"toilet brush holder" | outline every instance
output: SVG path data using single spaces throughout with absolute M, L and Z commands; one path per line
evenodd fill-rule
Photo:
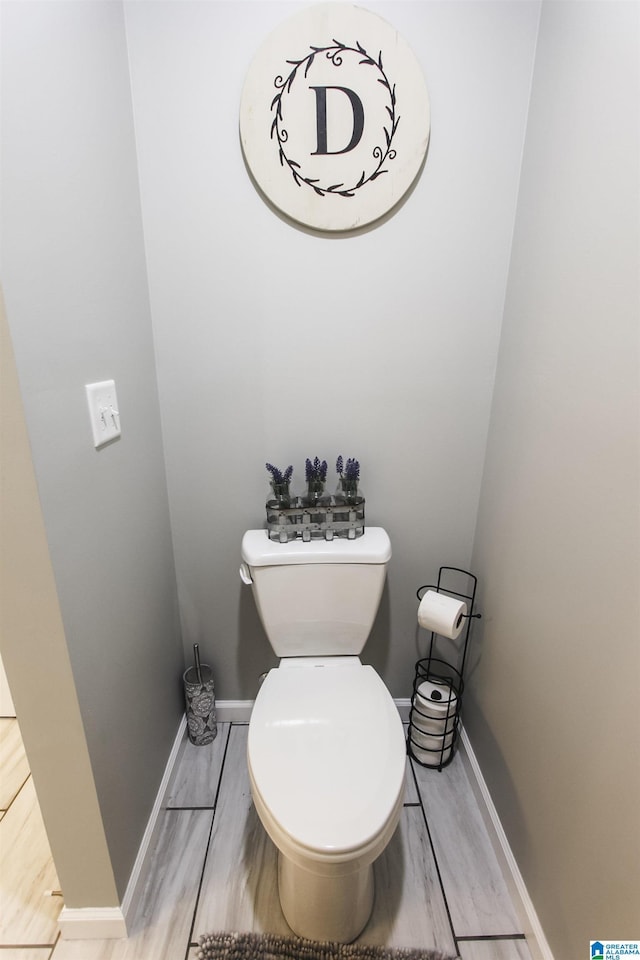
M 213 741 L 217 734 L 217 723 L 216 719 L 213 674 L 211 667 L 200 662 L 196 644 L 194 648 L 196 662 L 195 666 L 188 668 L 183 675 L 183 680 L 186 710 L 187 728 L 190 742 L 195 745 L 205 745 Z

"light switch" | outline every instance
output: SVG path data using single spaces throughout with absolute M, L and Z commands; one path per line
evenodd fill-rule
M 109 380 L 91 384 L 85 386 L 93 435 L 94 445 L 97 448 L 113 440 L 121 435 L 120 418 L 119 409 L 114 380 Z

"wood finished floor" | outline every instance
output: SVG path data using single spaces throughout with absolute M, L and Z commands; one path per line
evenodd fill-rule
M 195 960 L 199 935 L 220 930 L 262 931 L 290 934 L 277 900 L 276 851 L 261 826 L 252 803 L 246 767 L 247 724 L 220 723 L 216 740 L 206 747 L 195 747 L 185 740 L 165 798 L 144 888 L 126 941 L 60 940 L 54 917 L 45 935 L 26 923 L 19 940 L 0 935 L 0 960 Z M 372 916 L 359 941 L 401 947 L 433 947 L 465 960 L 532 960 L 460 756 L 439 774 L 408 761 L 405 804 L 399 830 L 375 866 L 376 898 Z M 16 897 L 24 897 L 24 912 L 29 915 L 31 901 L 52 903 L 51 899 L 29 894 L 24 876 L 15 890 L 5 879 L 5 846 L 0 846 L 0 915 L 16 914 Z M 0 834 L 10 812 L 12 804 L 0 824 Z M 54 901 L 56 917 L 62 901 Z
M 1 717 L 0 722 L 0 960 L 49 960 L 58 932 L 57 919 L 63 904 L 62 897 L 47 895 L 47 891 L 58 889 L 59 885 L 35 791 L 16 719 Z

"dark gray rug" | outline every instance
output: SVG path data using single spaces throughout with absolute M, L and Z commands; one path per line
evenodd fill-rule
M 268 934 L 242 933 L 217 933 L 201 937 L 199 948 L 196 952 L 197 960 L 456 960 L 438 951 L 423 949 L 398 949 L 362 944 L 345 944 L 313 941 L 294 937 L 284 937 Z

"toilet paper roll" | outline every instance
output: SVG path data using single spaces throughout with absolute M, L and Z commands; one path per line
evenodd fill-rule
M 453 739 L 453 730 L 446 735 L 429 735 L 414 727 L 413 726 L 410 733 L 412 744 L 421 748 L 426 751 L 430 751 L 434 753 L 439 753 L 443 750 L 451 746 Z
M 424 749 L 412 742 L 411 747 L 412 754 L 423 766 L 437 767 L 441 764 L 445 765 L 451 754 L 452 746 L 446 747 L 443 753 L 441 747 L 435 751 L 428 749 Z
M 456 709 L 458 696 L 455 689 L 441 679 L 435 680 L 425 680 L 418 686 L 414 702 L 417 707 L 427 716 L 440 717 L 454 713 Z
M 467 612 L 466 603 L 444 594 L 429 590 L 425 594 L 420 602 L 418 610 L 418 621 L 421 627 L 450 639 L 455 639 L 460 635 L 464 622 L 464 616 Z
M 454 730 L 455 715 L 446 719 L 436 719 L 422 715 L 417 709 L 412 712 L 412 726 L 415 730 L 427 735 L 441 736 L 445 733 L 449 734 Z
M 457 713 L 458 697 L 454 690 L 447 684 L 424 681 L 418 688 L 413 699 L 412 723 L 424 731 L 430 733 L 443 733 L 446 720 L 447 730 L 452 728 Z

